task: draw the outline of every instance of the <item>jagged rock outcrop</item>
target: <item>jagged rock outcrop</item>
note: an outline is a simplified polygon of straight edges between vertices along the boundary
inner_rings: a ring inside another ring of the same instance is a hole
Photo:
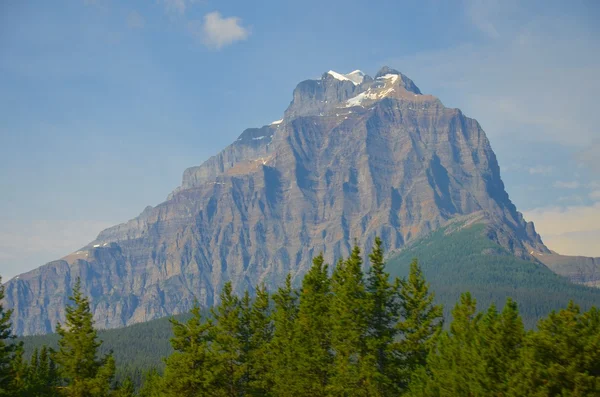
[[[203,305],[212,305],[224,281],[231,280],[236,291],[254,287],[258,283],[279,284],[289,272],[298,277],[306,271],[312,256],[322,251],[329,262],[348,253],[354,241],[367,250],[376,235],[381,236],[388,250],[395,250],[460,216],[475,214],[488,224],[488,236],[521,258],[531,258],[532,253],[549,253],[532,225],[526,222],[505,193],[496,158],[480,125],[457,109],[446,108],[435,96],[423,95],[410,79],[394,70],[385,67],[373,79],[359,71],[344,75],[329,71],[319,80],[309,80],[299,83],[283,119],[261,128],[245,130],[235,142],[199,166],[185,170],[182,184],[161,205],[146,208],[135,220],[103,230],[95,241],[78,251],[11,280],[6,285],[6,305],[14,309],[14,327],[18,334],[49,332],[64,318],[63,308],[74,279],[80,276],[85,292],[90,296],[95,319],[99,327],[118,327],[188,310],[196,298]]]

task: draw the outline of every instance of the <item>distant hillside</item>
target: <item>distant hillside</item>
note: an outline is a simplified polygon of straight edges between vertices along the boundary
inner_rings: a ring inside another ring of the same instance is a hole
[[[138,384],[144,372],[152,368],[162,369],[164,365],[163,358],[171,354],[172,350],[170,343],[172,332],[170,316],[143,323],[135,324],[128,327],[98,331],[98,336],[103,342],[100,350],[102,354],[112,351],[116,362],[118,379],[129,375]],[[27,336],[17,339],[24,342],[25,353],[28,358],[34,349],[46,345],[56,349],[58,345],[58,334],[51,334]],[[181,314],[173,317],[179,320],[185,320],[189,314]]]
[[[461,292],[470,291],[478,301],[478,306],[484,308],[495,302],[497,307],[502,307],[507,297],[511,297],[517,301],[525,325],[530,328],[534,327],[538,319],[547,316],[550,311],[565,307],[570,299],[586,310],[593,306],[600,307],[600,289],[571,283],[568,279],[554,273],[543,264],[516,258],[509,251],[490,240],[486,235],[488,230],[485,225],[477,224],[466,227],[442,228],[421,239],[388,259],[388,269],[392,276],[407,276],[411,258],[418,258],[425,276],[436,295],[437,301],[444,304],[445,316],[449,319],[449,313]]]

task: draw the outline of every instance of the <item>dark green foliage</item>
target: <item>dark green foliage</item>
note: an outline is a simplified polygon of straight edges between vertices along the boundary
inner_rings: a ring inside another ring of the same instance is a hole
[[[470,267],[478,249],[487,245],[478,240],[471,227],[456,235],[437,237],[448,250],[463,249],[461,233],[467,233],[475,247],[456,268],[470,271],[490,292],[483,295],[491,303],[485,312],[478,312],[474,294],[462,293],[446,329],[442,329],[443,309],[436,301],[417,261],[413,259],[408,266],[407,277],[391,280],[387,273],[380,239],[376,239],[370,258],[371,267],[367,275],[363,274],[360,250],[355,246],[350,257],[339,261],[331,276],[321,254],[315,258],[298,291],[292,289],[291,278],[271,296],[263,286],[258,286],[253,299],[247,291],[241,298],[234,296],[230,282],[225,284],[216,306],[207,315],[196,306],[186,318],[170,320],[171,352],[163,364],[164,374],[159,371],[161,360],[157,357],[151,364],[152,370],[144,374],[137,368],[132,379],[124,375],[118,382],[111,382],[115,367],[110,356],[99,359],[101,345],[94,330],[87,300],[76,285],[73,295],[74,306],[67,308],[67,326],[58,328],[61,338],[58,353],[50,354],[47,348],[33,349],[27,358],[21,345],[6,345],[10,351],[6,372],[12,388],[3,396],[60,395],[129,397],[136,395],[144,397],[173,396],[374,396],[600,396],[600,311],[594,307],[584,313],[574,304],[539,321],[537,329],[526,332],[516,302],[509,297],[500,313],[494,303],[502,293],[490,283],[497,276],[500,282],[539,276],[542,284],[559,286],[563,279],[547,275],[534,264],[513,259],[503,271],[497,269],[488,277]],[[428,256],[429,263],[437,263],[441,274],[448,276],[449,270]],[[595,293],[583,288],[572,290],[593,299]],[[148,324],[129,328],[141,330]],[[404,262],[394,270],[405,269]]]
[[[373,393],[371,386],[375,384],[373,371],[374,357],[368,354],[366,343],[368,333],[370,306],[371,300],[368,299],[362,268],[362,261],[359,248],[355,246],[349,258],[345,261],[340,261],[334,271],[332,277],[331,312],[330,316],[331,326],[331,350],[335,353],[331,368],[332,375],[327,389],[330,395],[338,396],[357,395],[369,395]]]
[[[20,348],[19,344],[16,344],[11,329],[11,320],[12,310],[5,311],[1,301],[4,299],[4,287],[1,282],[1,277],[0,279],[0,396],[8,396],[12,395],[12,390],[15,388],[13,384],[16,375],[14,367],[17,353]]]
[[[215,385],[215,375],[211,370],[215,363],[215,357],[209,346],[213,337],[212,324],[210,320],[204,321],[199,307],[195,306],[192,310],[192,316],[185,323],[172,318],[173,332],[174,336],[170,340],[175,351],[166,361],[166,367],[163,381],[154,374],[149,375],[153,380],[155,390],[163,390],[165,395],[182,396],[180,397],[201,395]],[[148,393],[153,392],[149,389]]]
[[[247,366],[246,370],[247,374],[247,394],[251,396],[263,396],[268,395],[273,386],[273,384],[269,376],[271,368],[271,358],[269,352],[269,346],[272,341],[274,332],[271,310],[270,297],[265,287],[261,285],[256,291],[256,297],[252,306],[244,305],[249,308],[249,312],[245,315],[249,329],[247,340],[246,354]]]
[[[445,308],[444,317],[450,317],[450,310],[463,291],[470,291],[482,307],[488,307],[493,303],[497,306],[502,306],[508,297],[521,303],[520,312],[526,328],[533,328],[538,320],[548,315],[551,311],[560,309],[570,300],[576,300],[585,310],[600,305],[600,289],[576,285],[550,271],[545,265],[518,259],[485,236],[485,225],[478,224],[447,234],[445,229],[438,230],[397,254],[389,258],[387,265],[388,270],[392,276],[406,277],[409,273],[411,260],[416,257],[426,278],[435,294],[437,303]]]
[[[385,396],[399,394],[399,367],[400,359],[395,344],[398,331],[397,324],[400,319],[400,303],[398,293],[400,281],[397,277],[392,284],[388,273],[385,270],[384,256],[381,239],[377,237],[372,251],[369,257],[371,265],[367,278],[366,287],[368,302],[368,315],[367,319],[368,325],[366,337],[367,358],[366,363],[371,365],[370,383],[374,385],[371,389],[371,395]]]
[[[57,324],[57,332],[60,337],[58,344],[60,349],[54,354],[54,359],[59,367],[59,373],[65,380],[65,385],[61,387],[61,393],[66,396],[75,397],[108,396],[111,387],[115,370],[115,364],[111,354],[98,359],[98,349],[101,344],[97,338],[97,333],[93,326],[93,321],[88,299],[81,293],[80,280],[78,279],[74,287],[70,299],[73,305],[66,307],[66,321],[64,325]]]
[[[274,309],[272,317],[273,319],[273,338],[267,349],[270,365],[270,369],[266,379],[272,385],[271,394],[275,396],[290,397],[295,396],[294,392],[299,388],[297,380],[297,367],[299,363],[298,357],[299,353],[297,346],[299,342],[298,334],[295,326],[298,314],[298,292],[292,289],[291,280],[291,276],[288,275],[285,282],[284,286],[279,288],[277,292],[273,295]]]
[[[331,281],[328,274],[328,265],[324,263],[323,256],[319,255],[313,259],[313,265],[304,278],[301,286],[299,306],[296,322],[296,334],[297,342],[296,347],[298,353],[294,385],[298,388],[294,391],[296,396],[325,396],[329,381],[333,356],[331,349],[331,318],[330,314],[331,308]]]
[[[58,375],[56,365],[52,357],[53,352],[44,345],[40,351],[36,349],[32,355],[28,364],[23,359],[20,366],[21,380],[22,384],[19,388],[22,396],[29,396],[50,397],[59,395],[58,388],[60,385],[60,379]]]
[[[512,389],[511,395],[545,396],[549,395],[588,396],[600,396],[600,309],[594,308],[582,314],[579,307],[571,301],[567,308],[550,314],[547,318],[539,322],[537,332],[530,332],[527,336],[524,348],[521,352],[521,360],[517,362],[519,369],[511,381]]]
[[[442,321],[442,307],[433,304],[434,296],[429,290],[429,286],[424,279],[417,260],[412,259],[408,279],[400,279],[399,301],[401,319],[396,326],[398,333],[401,337],[397,343],[396,348],[399,353],[400,363],[399,368],[400,374],[397,384],[404,390],[410,381],[411,374],[421,367],[426,365],[428,354],[436,340],[437,334],[441,331]]]
[[[145,373],[153,367],[162,372],[164,368],[163,358],[167,357],[174,352],[169,340],[173,335],[170,318],[166,317],[145,323],[136,324],[123,328],[98,331],[98,339],[103,342],[98,351],[101,356],[111,352],[115,360],[116,368],[115,378],[119,381],[130,378],[138,388],[141,384]],[[42,335],[22,337],[17,340],[24,342],[25,357],[30,358],[35,348],[39,349],[45,345],[54,349],[58,349],[58,342],[59,336],[55,334]],[[184,323],[191,315],[187,313],[171,317]],[[201,310],[204,316],[210,315],[207,310]]]

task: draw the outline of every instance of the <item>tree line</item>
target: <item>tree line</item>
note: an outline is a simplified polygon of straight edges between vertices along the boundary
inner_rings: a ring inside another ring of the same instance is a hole
[[[413,259],[408,277],[391,279],[386,270],[381,240],[377,238],[369,258],[369,270],[365,273],[360,249],[356,246],[348,258],[341,260],[331,269],[319,254],[298,289],[293,288],[290,277],[272,294],[261,284],[252,298],[247,290],[242,297],[234,295],[230,282],[224,285],[217,304],[207,314],[196,305],[187,320],[171,319],[173,353],[165,359],[164,372],[149,371],[140,387],[135,387],[130,379],[115,381],[115,363],[111,354],[101,356],[98,352],[101,343],[94,328],[88,299],[82,294],[79,281],[75,284],[64,324],[58,324],[59,345],[56,350],[43,347],[25,360],[22,344],[12,342],[10,312],[0,307],[0,396],[70,396],[74,397],[119,396],[216,396],[480,396],[600,396],[600,310],[594,307],[584,313],[573,303],[541,320],[535,330],[525,331],[516,302],[509,298],[500,311],[493,304],[486,311],[478,312],[475,299],[465,292],[453,308],[451,323],[444,327],[442,306],[437,305],[417,261]]]

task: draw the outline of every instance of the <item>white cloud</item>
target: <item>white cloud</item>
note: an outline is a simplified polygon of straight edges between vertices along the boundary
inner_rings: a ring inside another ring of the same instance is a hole
[[[501,8],[501,3],[497,0],[465,0],[465,6],[466,14],[467,16],[475,27],[487,35],[493,38],[498,38],[500,35],[493,21],[493,17]]]
[[[600,162],[598,159],[598,155],[600,152],[600,140],[596,140],[588,145],[586,149],[582,150],[579,154],[578,158],[586,165],[592,170],[600,174]]]
[[[600,190],[595,190],[589,193],[590,200],[591,199],[595,201],[600,201]]]
[[[553,187],[561,189],[576,189],[580,187],[581,186],[579,182],[577,181],[558,181],[554,182]]]
[[[581,149],[587,148],[597,138],[600,115],[594,108],[600,84],[597,74],[600,67],[600,41],[591,33],[593,29],[575,18],[570,16],[550,17],[539,15],[527,21],[516,22],[495,15],[514,15],[512,11],[503,10],[504,2],[493,2],[488,13],[467,8],[471,19],[491,22],[477,22],[481,30],[488,31],[488,36],[500,31],[498,39],[467,42],[444,50],[422,52],[387,61],[392,64],[400,65],[403,71],[417,82],[425,85],[421,87],[426,92],[437,93],[448,106],[460,106],[466,114],[477,118],[490,136],[513,136],[531,141],[556,142],[569,147]],[[534,145],[526,150],[537,150]],[[495,7],[499,4],[500,11],[496,12]]]
[[[524,213],[526,219],[535,223],[536,228],[549,248],[562,254],[573,255],[596,256],[600,256],[600,221],[600,202],[587,206],[553,207],[548,207],[535,209]]]
[[[128,14],[127,19],[127,24],[130,28],[135,29],[140,29],[144,28],[145,24],[145,20],[143,16],[137,12],[136,11],[132,11]]]
[[[169,13],[177,14],[181,15],[185,14],[186,8],[187,8],[186,1],[184,0],[161,0],[164,6],[166,11]]]
[[[552,173],[554,169],[554,167],[552,166],[548,166],[539,165],[528,168],[528,170],[529,174],[534,175],[548,175]]]
[[[220,49],[237,41],[246,40],[250,33],[249,29],[241,25],[241,19],[237,17],[222,17],[220,13],[216,11],[205,15],[201,25],[196,21],[192,21],[188,26],[191,33],[200,38],[207,47],[215,49]]]
[[[189,5],[193,4],[198,3],[204,2],[204,0],[157,0],[157,2],[162,3],[167,13],[177,15],[184,15],[188,9]]]

